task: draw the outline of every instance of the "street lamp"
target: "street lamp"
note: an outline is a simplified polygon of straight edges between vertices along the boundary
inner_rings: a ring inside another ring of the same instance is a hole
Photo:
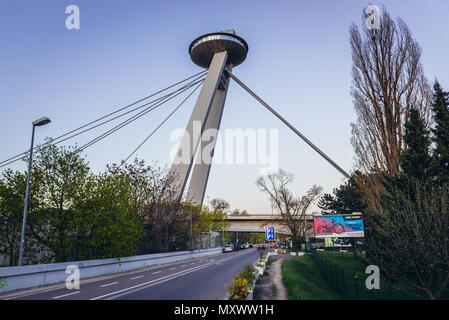
[[[193,208],[193,204],[196,204],[196,200],[194,200],[189,204],[191,204],[190,217],[190,244],[192,252],[193,250],[193,246],[192,241],[193,237],[192,232],[192,216]]]
[[[50,118],[44,117],[41,118],[36,120],[32,124],[32,135],[30,153],[28,169],[27,183],[26,190],[25,201],[23,221],[21,238],[19,258],[18,266],[22,266],[25,239],[26,223],[27,214],[28,210],[29,198],[29,190],[31,174],[32,164],[34,138],[35,126],[42,126],[47,124],[51,122]]]

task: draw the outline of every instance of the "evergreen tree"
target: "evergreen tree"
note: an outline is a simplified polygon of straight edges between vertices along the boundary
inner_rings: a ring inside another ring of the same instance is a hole
[[[428,173],[431,160],[429,153],[430,140],[428,131],[425,127],[424,120],[420,117],[419,112],[416,108],[411,108],[409,118],[405,126],[404,142],[406,143],[406,149],[400,153],[400,165],[404,174],[409,177],[414,178],[419,180],[425,177]]]
[[[449,104],[449,93],[443,91],[439,83],[437,81],[434,85],[434,93],[432,106],[432,110],[434,115],[435,127],[432,131],[434,135],[433,140],[435,143],[435,149],[433,155],[433,166],[434,174],[442,180],[449,181],[449,112],[448,108]]]
[[[346,183],[342,184],[339,188],[335,188],[333,191],[333,195],[329,194],[324,194],[320,199],[318,203],[318,207],[330,213],[335,214],[350,214],[353,212],[363,212],[366,210],[366,206],[363,201],[361,192],[357,185],[356,180],[357,175],[362,174],[357,170],[349,179]]]

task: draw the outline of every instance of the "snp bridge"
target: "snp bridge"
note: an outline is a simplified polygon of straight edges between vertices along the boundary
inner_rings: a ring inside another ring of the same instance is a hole
[[[219,128],[224,109],[225,101],[231,78],[258,101],[337,170],[347,178],[348,174],[290,123],[233,74],[233,69],[242,63],[246,59],[249,48],[245,40],[235,34],[234,30],[220,32],[207,34],[195,39],[189,47],[189,54],[194,63],[205,70],[140,99],[56,137],[49,141],[0,162],[0,168],[21,160],[32,150],[39,150],[49,144],[56,145],[100,127],[114,123],[119,119],[125,119],[106,131],[78,147],[74,152],[81,152],[101,141],[121,129],[171,101],[186,94],[180,103],[176,105],[160,123],[125,157],[119,165],[113,168],[117,170],[150,139],[195,92],[200,89],[195,105],[187,124],[186,129],[172,164],[170,171],[179,190],[177,196],[180,200],[185,196],[185,201],[202,205],[206,189]],[[209,151],[208,158],[204,159],[202,152],[206,147]],[[215,134],[210,135],[210,129],[214,129]],[[208,135],[203,134],[208,130]]]
[[[241,64],[246,58],[248,50],[248,45],[245,40],[235,34],[234,30],[208,34],[199,37],[192,42],[189,48],[189,53],[193,62],[199,66],[207,69],[207,74],[188,123],[171,168],[170,172],[176,179],[179,190],[178,198],[182,198],[186,189],[187,201],[202,205],[207,184],[219,128],[223,111],[230,77],[287,126],[335,168],[347,178],[347,173],[284,118],[250,89],[232,73],[233,68]],[[202,159],[203,153],[198,151],[207,145],[211,146],[208,159]],[[203,137],[203,133],[210,129],[214,129],[215,134],[208,137]],[[190,186],[186,185],[190,177]],[[197,123],[197,130],[194,129]]]

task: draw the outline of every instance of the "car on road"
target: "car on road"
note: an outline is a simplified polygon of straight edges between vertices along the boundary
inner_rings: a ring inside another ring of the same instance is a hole
[[[264,244],[258,244],[257,247],[258,250],[265,250],[266,249],[266,245]]]
[[[228,252],[232,252],[233,250],[233,246],[231,245],[224,245],[223,248],[223,253]]]

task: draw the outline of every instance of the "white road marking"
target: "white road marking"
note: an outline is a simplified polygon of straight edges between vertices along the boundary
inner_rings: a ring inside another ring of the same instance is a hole
[[[187,265],[182,265],[179,267],[185,267]]]
[[[98,300],[104,298],[111,297],[107,300],[112,299],[138,291],[139,291],[148,287],[162,283],[176,278],[199,270],[210,266],[215,263],[207,263],[207,264],[195,267],[169,275],[163,277],[158,279],[153,280],[143,283],[130,287],[120,290],[103,295],[92,298],[89,300]],[[229,260],[236,256],[232,256],[219,260],[222,262]]]
[[[56,299],[72,295],[77,294],[78,294],[82,291],[78,291],[71,293],[58,296],[52,298],[55,299]]]
[[[110,283],[99,286],[101,287],[105,287],[119,283],[117,282],[112,282],[114,283]]]
[[[140,276],[139,276],[131,278],[131,280],[139,279],[140,278],[145,277],[142,275]]]
[[[28,292],[24,293],[19,293],[15,295],[11,296],[9,296],[6,298],[0,298],[0,300],[10,300],[19,299],[28,296],[38,295],[44,293],[54,291],[58,291],[62,289],[65,289],[65,285],[61,285],[60,287],[50,288],[43,288],[39,290],[33,290],[32,292]],[[81,284],[94,283],[92,282],[104,281],[103,276],[102,277],[91,279],[89,279],[81,281]],[[189,264],[194,265],[198,262],[202,262],[203,259],[193,262]],[[218,259],[218,261],[224,260],[223,261],[227,260],[228,256],[226,255],[227,257],[224,259]],[[158,271],[153,273],[154,274],[160,273],[162,271]],[[251,251],[246,251],[242,253],[252,252],[252,249]],[[215,264],[219,264],[221,262],[215,262]],[[240,251],[237,255],[241,255]],[[58,297],[54,297],[54,299],[56,298],[60,298]],[[113,279],[114,275],[112,275]]]
[[[169,268],[168,270],[175,270],[176,268],[174,266],[173,268]]]

